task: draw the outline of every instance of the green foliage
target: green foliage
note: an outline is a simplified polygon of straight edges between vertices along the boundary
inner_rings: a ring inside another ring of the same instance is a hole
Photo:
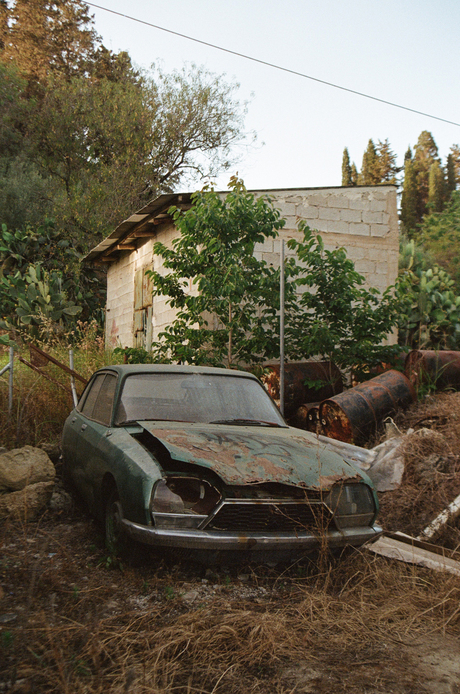
[[[381,344],[396,325],[399,307],[399,302],[389,289],[381,295],[375,288],[365,288],[363,276],[359,274],[343,248],[327,250],[320,236],[314,233],[304,221],[298,226],[304,235],[303,241],[289,240],[288,247],[297,255],[287,263],[287,274],[296,288],[303,291],[298,300],[298,309],[291,317],[286,330],[289,354],[293,358],[309,358],[321,356],[343,368],[359,371],[385,362],[392,363],[401,350],[398,346]]]
[[[341,186],[349,186],[353,185],[351,164],[348,150],[349,149],[345,148],[343,153],[342,164],[342,181]]]
[[[443,208],[446,195],[446,185],[444,173],[439,161],[434,161],[429,170],[429,184],[427,208],[433,212],[441,212]]]
[[[460,294],[460,192],[454,191],[449,202],[442,212],[430,214],[426,216],[421,227],[420,237],[425,249],[432,255],[436,263],[440,265],[451,276],[455,283],[456,292]]]
[[[24,274],[18,271],[13,275],[0,278],[0,302],[2,306],[2,328],[30,326],[32,329],[40,326],[47,330],[49,326],[59,324],[64,325],[81,313],[82,308],[67,298],[67,284],[63,283],[61,274],[57,271],[49,272],[43,270],[40,263],[28,266]],[[31,333],[37,335],[38,330],[32,330]]]
[[[401,201],[401,214],[400,214],[403,230],[412,239],[416,234],[418,220],[417,211],[418,200],[417,185],[417,180],[413,161],[410,156],[406,156],[404,170],[404,180]]]
[[[140,364],[153,363],[153,357],[151,353],[140,347],[136,347],[130,348],[126,347],[124,348],[118,347],[113,350],[114,356],[122,358],[124,363],[133,364]]]
[[[447,155],[446,168],[446,195],[448,200],[452,192],[456,190],[457,184],[457,177],[456,164],[453,152],[452,151]]]
[[[431,133],[427,131],[422,131],[414,148],[414,156],[413,161],[417,187],[417,222],[421,222],[428,210],[429,192],[429,174],[431,166],[435,161],[439,161],[437,146]]]
[[[367,148],[363,155],[362,166],[361,171],[358,176],[358,185],[371,185],[379,183],[378,160],[376,148],[372,139],[369,139]]]
[[[383,142],[379,140],[376,146],[370,138],[368,144],[363,156],[361,172],[357,173],[350,167],[350,176],[351,184],[356,185],[356,178],[359,185],[393,184],[397,184],[397,174],[402,170],[396,166],[396,156],[390,146],[388,139]],[[344,160],[343,158],[342,169],[342,180],[344,180]]]
[[[213,175],[230,166],[233,145],[246,140],[242,131],[245,108],[235,97],[237,85],[194,65],[167,75],[158,69],[145,74],[133,69],[129,55],[125,52],[114,53],[103,46],[94,29],[94,23],[85,0],[1,0],[0,5],[0,196],[1,222],[15,228],[42,223],[46,217],[52,217],[71,239],[84,245],[86,251],[122,220],[157,194],[170,191],[184,180]]]
[[[411,349],[460,349],[460,298],[454,290],[454,282],[448,273],[436,265],[426,268],[424,262],[416,252],[416,245],[411,241],[405,248],[405,256],[409,257],[412,252],[412,263],[406,263],[406,267],[399,276],[397,286],[397,292],[401,302],[401,307],[399,321],[399,340],[400,344]]]
[[[80,263],[81,255],[59,231],[49,222],[35,229],[28,227],[23,230],[9,231],[4,223],[1,227],[0,236],[0,295],[1,317],[4,325],[23,328],[28,326],[34,335],[59,324],[63,328],[67,329],[81,313],[85,319],[98,318],[100,322],[105,293],[102,285],[104,277],[88,268],[83,275],[80,271]],[[37,258],[45,258],[36,262]]]
[[[30,0],[15,0],[8,9],[8,28],[3,37],[2,59],[6,62],[14,62],[31,85],[46,81],[50,73],[55,71],[70,76],[79,72],[84,72],[93,52],[96,37],[89,14],[89,8],[83,0]]]
[[[163,268],[168,272],[148,271],[156,295],[167,296],[169,305],[177,311],[177,318],[161,335],[153,350],[156,359],[202,364],[237,366],[242,363],[256,363],[279,355],[279,336],[277,309],[279,305],[279,271],[254,256],[255,245],[275,236],[285,223],[266,197],[257,197],[247,192],[242,182],[233,176],[229,185],[229,193],[223,197],[209,187],[193,195],[193,207],[184,213],[177,209],[170,210],[180,234],[170,249],[160,243],[155,243],[154,252],[163,259]]]
[[[262,197],[257,199],[246,191],[242,182],[233,178],[229,185],[230,193],[224,197],[208,189],[194,195],[192,208],[186,212],[173,211],[175,222],[181,233],[170,249],[157,242],[153,251],[163,259],[163,270],[149,271],[155,295],[167,296],[169,305],[177,311],[177,317],[162,334],[153,349],[154,359],[232,366],[256,365],[279,356],[279,270],[254,257],[255,244],[276,237],[284,222],[268,200]],[[381,344],[397,323],[398,303],[389,290],[381,296],[377,290],[364,288],[364,281],[343,249],[328,251],[320,238],[303,222],[298,226],[304,236],[303,241],[290,240],[287,245],[294,254],[286,261],[285,314],[286,355],[292,359],[322,357],[332,361],[341,367],[359,369],[393,361],[401,348]]]

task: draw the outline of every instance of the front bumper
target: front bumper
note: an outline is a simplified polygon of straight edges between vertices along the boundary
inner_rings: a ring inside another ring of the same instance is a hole
[[[316,534],[308,531],[267,533],[241,533],[226,531],[219,531],[160,529],[135,523],[125,519],[121,519],[121,528],[132,539],[145,544],[161,547],[217,551],[221,550],[258,551],[262,552],[269,551],[313,550],[321,548],[339,548],[347,546],[359,546],[368,541],[376,538],[383,532],[379,526],[350,528],[345,530],[328,529],[323,534]]]

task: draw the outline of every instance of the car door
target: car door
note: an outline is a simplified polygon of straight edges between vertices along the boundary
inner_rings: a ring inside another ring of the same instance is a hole
[[[72,457],[74,461],[70,472],[74,482],[92,510],[97,513],[99,500],[98,496],[103,476],[109,467],[108,459],[110,448],[107,440],[110,435],[110,427],[117,380],[117,376],[110,372],[103,372],[97,374],[81,406],[73,414],[70,425],[73,432],[74,448]]]

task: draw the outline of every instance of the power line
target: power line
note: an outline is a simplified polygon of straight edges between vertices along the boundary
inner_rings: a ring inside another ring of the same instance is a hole
[[[460,123],[458,123],[405,106],[349,88],[314,77],[298,71],[294,70],[257,58],[198,39],[151,23],[90,2],[85,2],[88,6],[102,10],[144,25],[185,39],[244,59],[307,79],[328,86],[403,110],[459,127]]]

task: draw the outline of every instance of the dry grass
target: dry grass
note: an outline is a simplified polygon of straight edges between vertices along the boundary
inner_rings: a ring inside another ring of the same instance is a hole
[[[100,530],[77,506],[68,511],[48,511],[39,521],[23,525],[8,522],[0,530],[0,691],[18,694],[129,694],[293,694],[341,691],[359,694],[445,694],[460,694],[460,678],[448,675],[445,657],[460,658],[460,578],[394,562],[360,550],[348,550],[339,557],[322,556],[287,567],[252,566],[209,569],[172,561],[151,553],[139,567],[123,566],[105,551]],[[428,399],[396,420],[400,428],[430,429],[429,435],[408,437],[405,450],[406,470],[401,489],[381,495],[381,520],[386,527],[416,534],[460,492],[460,393]],[[70,406],[66,395],[21,366],[17,393],[22,399],[9,435],[22,444],[57,439]],[[459,545],[458,528],[448,527],[438,541],[448,546]],[[435,669],[432,653],[439,653],[439,678],[430,685]],[[4,391],[0,387],[0,410],[5,411]]]
[[[153,554],[138,567],[111,568],[96,526],[75,510],[72,518],[46,516],[40,524],[10,525],[2,534],[1,583],[5,590],[0,612],[13,616],[11,623],[0,624],[1,691],[94,694],[105,692],[234,694],[272,692],[331,691],[331,687],[347,692],[424,692],[422,674],[401,661],[401,651],[413,653],[433,634],[441,638],[460,635],[460,579],[374,557],[364,551],[351,551],[330,560],[321,572],[314,561],[281,568],[253,567],[212,570],[167,562]],[[313,680],[315,689],[304,689]]]
[[[380,498],[381,510],[380,520],[387,530],[398,530],[417,536],[460,492],[460,393],[432,395],[422,403],[415,405],[407,412],[399,415],[397,422],[404,432],[412,428],[415,432],[407,437],[404,447],[405,471],[401,487],[395,491],[382,494]],[[445,528],[443,535],[437,538],[438,543],[455,550],[460,544],[460,533],[455,523]]]
[[[58,367],[50,363],[42,368],[44,373],[51,378],[54,382],[39,374],[15,358],[14,373],[13,407],[11,417],[8,413],[8,371],[0,379],[0,444],[8,448],[25,445],[38,445],[45,442],[57,442],[60,438],[64,422],[73,405],[72,396],[56,383],[70,389],[70,377]],[[113,355],[105,352],[101,344],[92,340],[90,331],[74,351],[75,370],[87,379],[100,366],[112,362]],[[58,346],[52,348],[44,346],[45,351],[68,367],[69,357],[67,346]],[[15,351],[16,357],[21,356],[27,360],[31,360],[28,348],[23,346]],[[7,364],[8,358],[5,349],[0,357],[0,368]],[[82,392],[84,385],[77,380],[76,385],[78,394]]]

